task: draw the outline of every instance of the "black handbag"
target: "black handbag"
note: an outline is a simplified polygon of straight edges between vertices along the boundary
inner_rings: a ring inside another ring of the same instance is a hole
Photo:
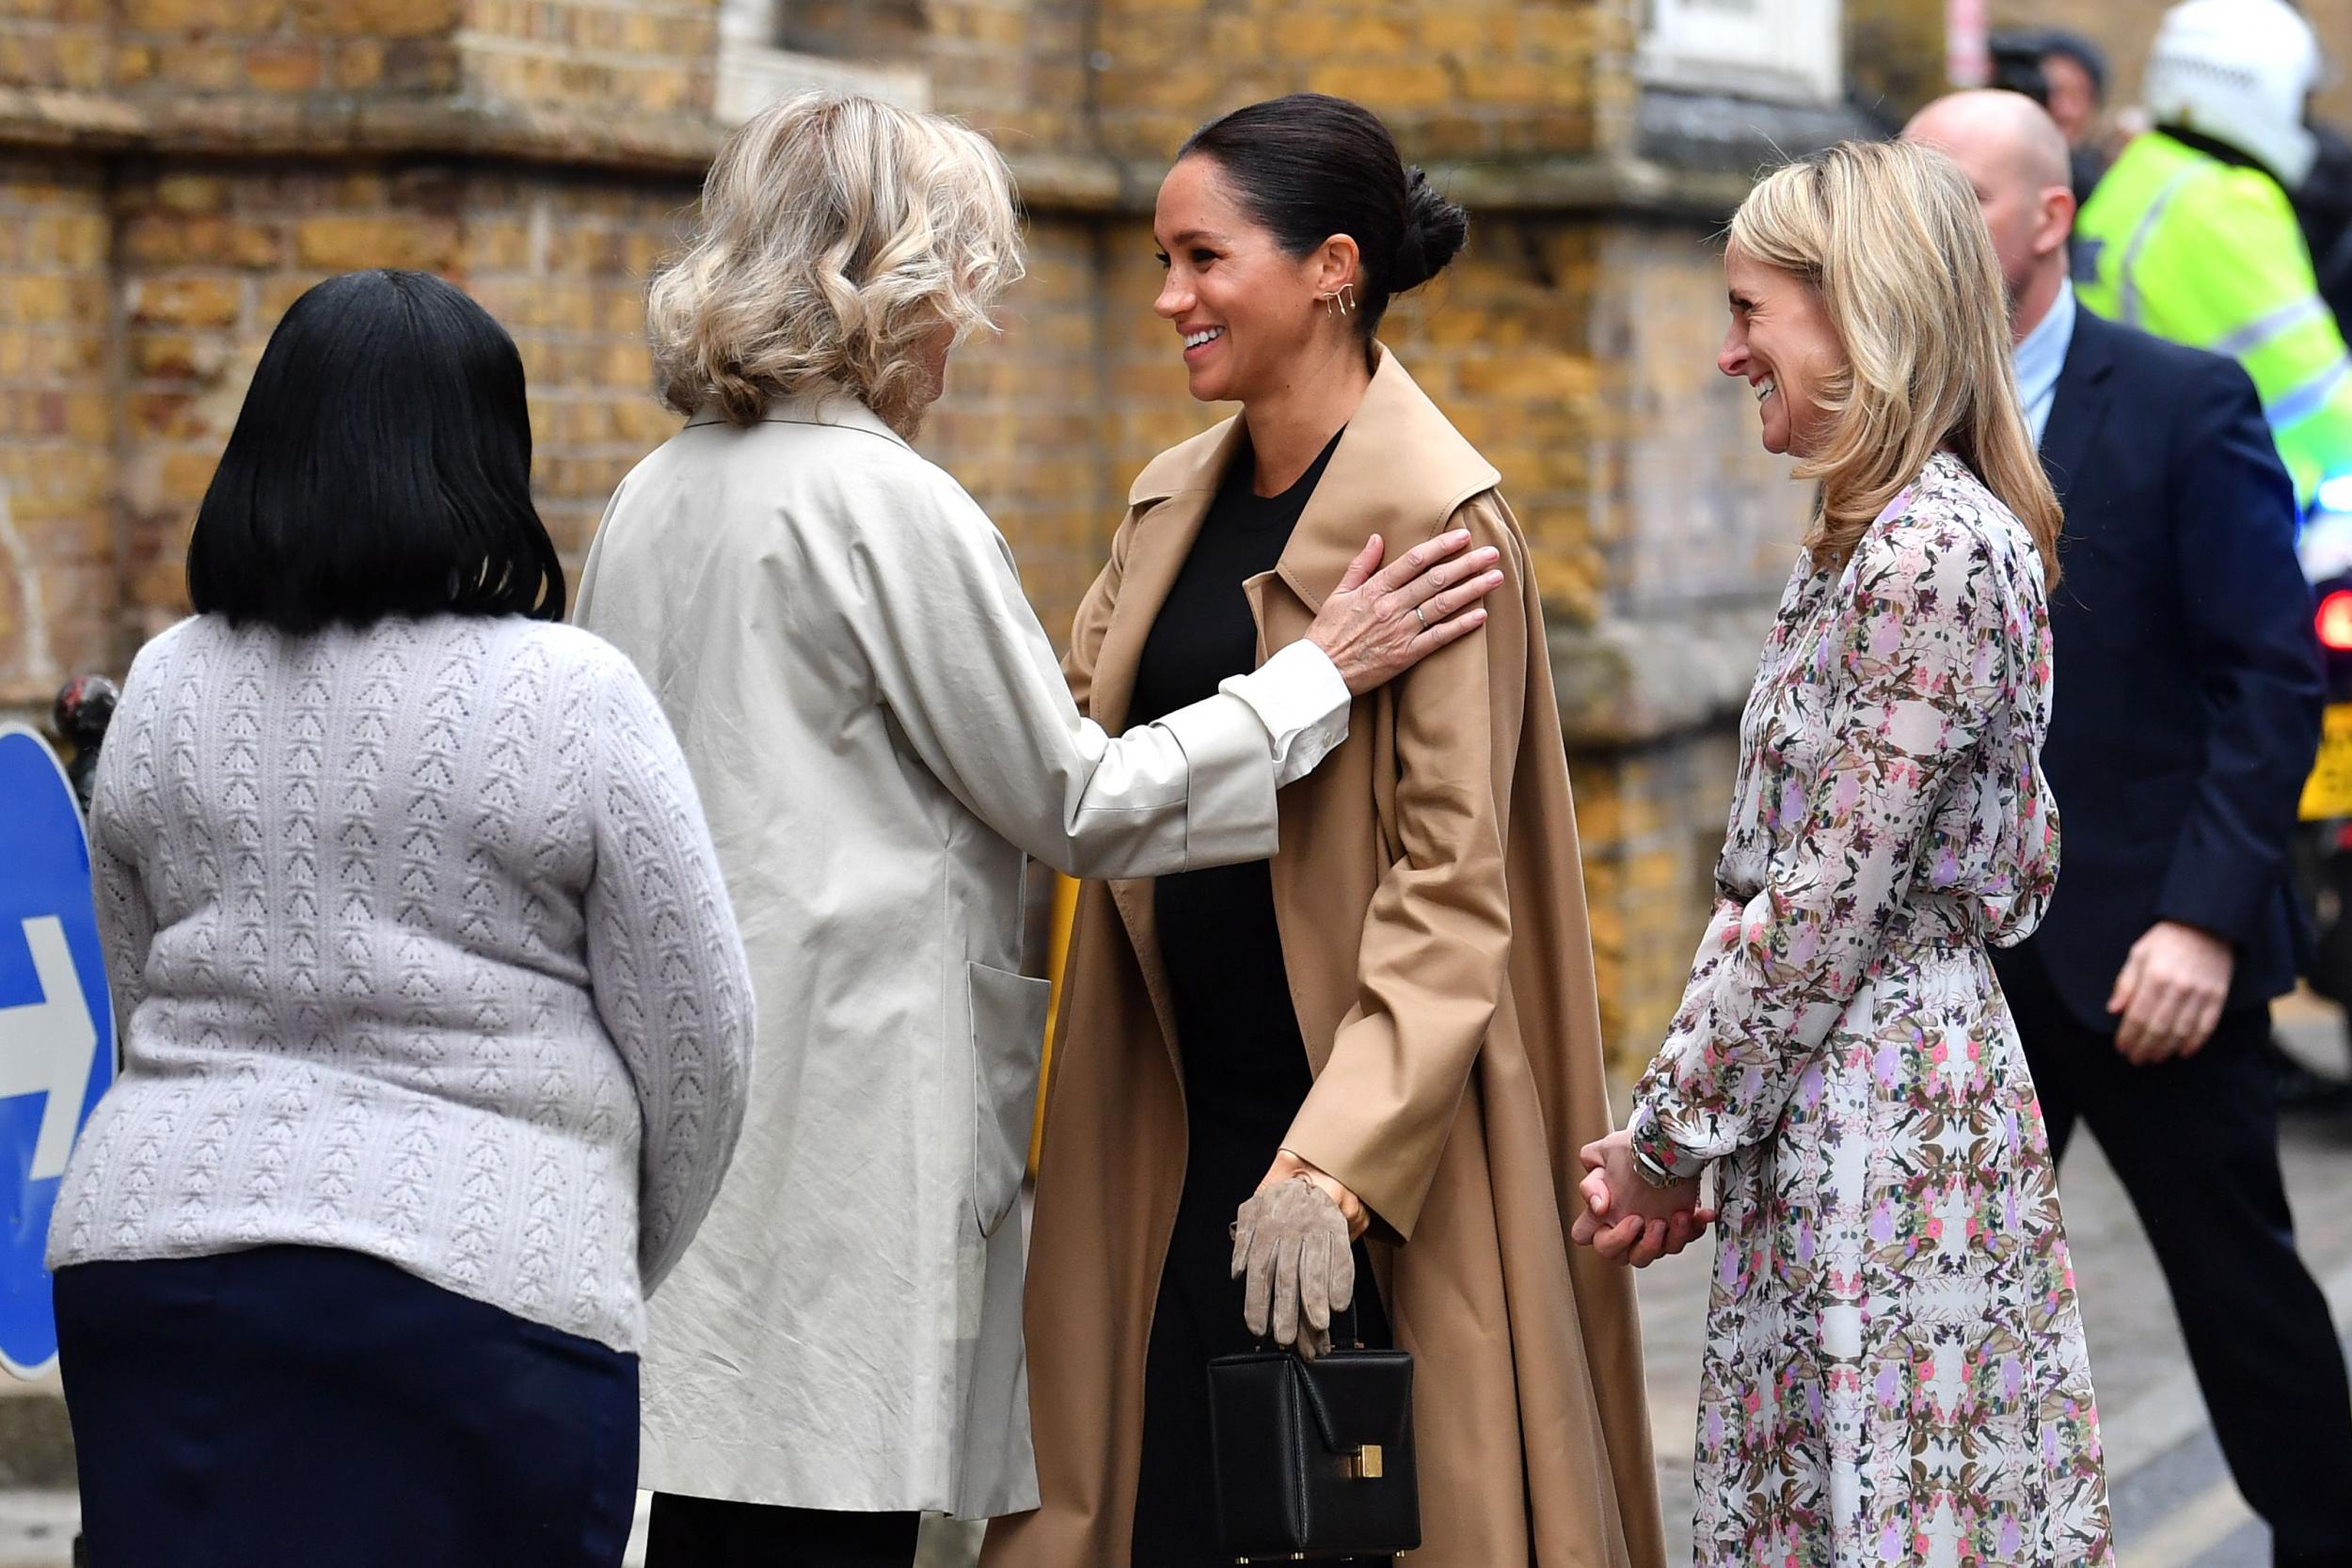
[[[1287,1351],[1270,1350],[1214,1358],[1209,1365],[1212,1443],[1221,1544],[1236,1561],[1304,1561],[1404,1553],[1421,1545],[1421,1528],[1412,1415],[1413,1358],[1409,1352],[1349,1346],[1307,1361]]]

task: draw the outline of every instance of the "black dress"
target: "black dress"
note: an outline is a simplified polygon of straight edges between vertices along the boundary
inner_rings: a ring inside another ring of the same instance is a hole
[[[1155,921],[1178,1027],[1189,1151],[1179,1211],[1157,1297],[1147,1359],[1143,1436],[1133,1539],[1135,1568],[1224,1568],[1232,1559],[1218,1548],[1205,1367],[1212,1357],[1257,1349],[1242,1322],[1240,1287],[1230,1278],[1231,1223],[1263,1177],[1312,1082],[1280,949],[1267,861],[1160,877],[1154,886]],[[1141,651],[1129,722],[1147,722],[1215,693],[1220,682],[1255,666],[1256,627],[1241,584],[1275,566],[1338,441],[1337,436],[1299,480],[1278,497],[1256,496],[1254,456],[1245,445],[1228,471]],[[1356,1333],[1366,1343],[1386,1346],[1391,1338],[1360,1243],[1357,1254]]]

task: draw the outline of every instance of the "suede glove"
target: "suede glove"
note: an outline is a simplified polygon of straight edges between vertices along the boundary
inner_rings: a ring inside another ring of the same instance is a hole
[[[1312,1181],[1301,1176],[1266,1186],[1239,1206],[1233,1227],[1232,1277],[1244,1280],[1244,1318],[1249,1332],[1311,1359],[1329,1350],[1331,1315],[1352,1304],[1356,1267],[1346,1222],[1333,1200]]]

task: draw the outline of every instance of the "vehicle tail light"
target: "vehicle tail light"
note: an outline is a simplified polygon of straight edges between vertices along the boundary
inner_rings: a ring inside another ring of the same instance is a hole
[[[2329,650],[2340,652],[2352,651],[2352,589],[2340,589],[2327,594],[2319,604],[2315,616],[2315,628],[2321,643]]]

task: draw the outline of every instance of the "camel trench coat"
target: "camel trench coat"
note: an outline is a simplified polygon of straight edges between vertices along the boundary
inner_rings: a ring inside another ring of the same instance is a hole
[[[611,502],[579,585],[577,620],[629,653],[661,701],[692,769],[748,950],[760,1014],[744,1134],[707,1221],[647,1311],[641,1485],[690,1496],[828,1510],[937,1510],[977,1518],[1034,1503],[1021,1339],[1022,1241],[1016,1211],[1033,1111],[1048,986],[1021,973],[1025,852],[1077,875],[1145,875],[1265,856],[1277,844],[1278,785],[1314,764],[1345,731],[1346,683],[1316,651],[1117,738],[1079,717],[997,530],[961,487],[856,401],[834,397],[780,400],[747,429],[701,414],[630,473]]]
[[[1316,1079],[1283,1145],[1349,1185],[1375,1214],[1373,1252],[1400,1345],[1414,1354],[1423,1539],[1416,1568],[1659,1568],[1662,1550],[1631,1275],[1570,1244],[1580,1146],[1610,1130],[1576,830],[1537,596],[1523,540],[1488,467],[1385,350],[1373,381],[1274,572],[1248,583],[1263,657],[1299,637],[1369,531],[1399,548],[1455,525],[1502,548],[1509,581],[1488,599],[1489,624],[1354,706],[1350,737],[1309,778],[1282,790],[1272,882],[1288,979]],[[987,1568],[1107,1568],[1129,1561],[1150,1319],[1184,1171],[1186,1138],[1173,1013],[1153,927],[1152,882],[1090,883],[1081,897],[1068,964],[1035,1210],[1026,1309],[1041,1508],[991,1526]],[[1232,420],[1161,455],[1137,480],[1105,570],[1079,611],[1066,669],[1082,706],[1113,731],[1124,717],[1141,648],[1238,442]]]

